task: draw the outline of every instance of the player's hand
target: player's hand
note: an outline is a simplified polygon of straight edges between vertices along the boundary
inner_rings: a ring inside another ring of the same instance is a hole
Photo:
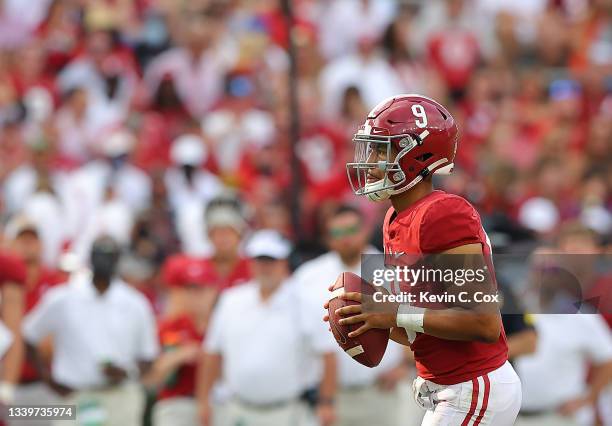
[[[344,293],[338,297],[344,300],[359,302],[359,305],[353,305],[340,308],[335,311],[337,315],[345,317],[338,322],[342,325],[349,325],[363,323],[358,329],[347,335],[352,338],[358,336],[373,328],[385,329],[389,329],[396,326],[396,321],[397,311],[399,304],[393,303],[379,303],[375,302],[372,296],[366,295],[356,292]]]
[[[334,424],[336,420],[335,408],[334,408],[333,404],[318,404],[316,410],[318,419],[321,426],[330,426]]]

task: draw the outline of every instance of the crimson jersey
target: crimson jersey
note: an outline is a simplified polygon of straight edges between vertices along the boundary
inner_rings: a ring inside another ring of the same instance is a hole
[[[383,227],[385,254],[396,254],[419,255],[431,253],[440,253],[462,245],[478,243],[482,245],[487,265],[494,278],[494,272],[491,256],[491,248],[478,214],[471,204],[461,197],[437,190],[419,200],[409,208],[397,214],[391,207],[386,215]],[[443,339],[426,334],[418,333],[411,346],[416,362],[418,374],[423,378],[442,385],[457,384],[485,374],[498,368],[507,361],[507,350],[506,337],[503,328],[498,341],[493,344],[474,341],[456,341]]]
[[[0,252],[0,286],[8,282],[12,282],[20,284],[24,284],[26,280],[26,266],[20,258],[9,254]]]

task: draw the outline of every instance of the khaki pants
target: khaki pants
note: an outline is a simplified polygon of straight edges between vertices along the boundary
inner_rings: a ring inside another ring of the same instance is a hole
[[[241,426],[288,426],[299,425],[304,415],[304,408],[298,401],[292,402],[277,408],[269,408],[260,409],[234,401],[227,402],[224,412],[225,419],[220,419],[224,425]]]
[[[388,392],[381,391],[375,384],[355,389],[341,389],[337,398],[337,419],[336,426],[397,426],[399,421],[399,414],[398,410],[400,405],[399,396],[396,390]]]
[[[100,426],[142,426],[145,397],[143,390],[138,383],[126,383],[112,389],[91,391],[79,391],[75,392],[63,400],[62,404],[73,404],[77,406],[77,422],[57,421],[53,423],[57,426],[66,426],[67,424],[83,426],[93,425]]]
[[[198,424],[197,404],[194,398],[183,397],[164,399],[155,403],[153,410],[153,426],[192,426]]]

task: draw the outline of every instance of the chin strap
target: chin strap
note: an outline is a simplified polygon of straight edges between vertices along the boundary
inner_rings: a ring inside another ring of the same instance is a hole
[[[387,200],[392,196],[403,192],[413,187],[420,182],[431,173],[431,170],[448,161],[445,157],[433,163],[421,171],[412,181],[398,189],[394,189],[390,187],[385,188],[385,184],[388,180],[386,177],[375,182],[364,185],[364,189],[366,192],[373,191],[367,194],[368,200],[376,202]],[[447,174],[452,171],[453,163],[439,169],[442,174]],[[401,182],[395,185],[401,185]]]

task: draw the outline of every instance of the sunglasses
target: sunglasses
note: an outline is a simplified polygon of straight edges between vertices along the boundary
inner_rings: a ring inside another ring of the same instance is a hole
[[[356,235],[360,232],[361,228],[359,224],[354,225],[345,227],[333,227],[329,229],[329,234],[333,239]]]

